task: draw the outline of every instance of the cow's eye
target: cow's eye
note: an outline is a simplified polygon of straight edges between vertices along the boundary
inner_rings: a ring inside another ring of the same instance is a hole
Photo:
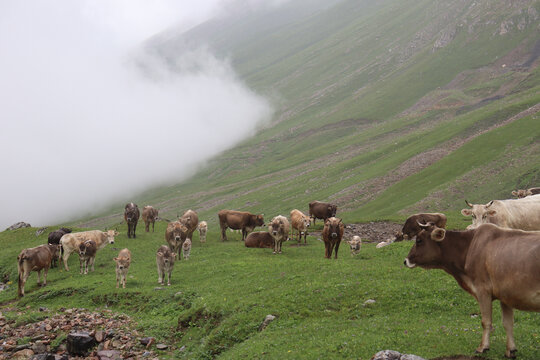
[[[474,214],[472,214],[472,218],[476,219],[476,215]]]
[[[422,239],[421,239],[417,237],[416,239],[416,243],[417,245],[422,243]]]

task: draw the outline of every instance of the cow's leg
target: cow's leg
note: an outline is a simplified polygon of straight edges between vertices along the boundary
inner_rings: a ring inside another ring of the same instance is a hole
[[[95,256],[94,256],[90,258],[91,266],[91,271],[94,272],[94,266],[95,260]]]
[[[69,266],[68,268],[67,262],[71,252],[67,250],[64,249],[63,259],[65,271],[69,271]]]
[[[340,241],[338,241],[335,245],[335,259],[337,259],[338,255],[338,250],[340,245]]]
[[[490,332],[492,328],[492,297],[488,294],[479,294],[477,297],[479,303],[482,321],[483,332],[481,344],[476,350],[477,353],[483,353],[489,349],[490,345]]]
[[[163,275],[164,271],[161,270],[159,264],[157,265],[158,277],[158,283],[160,284],[164,284],[162,283]]]
[[[149,232],[149,227],[150,223],[145,221],[145,232]]]
[[[506,349],[505,356],[508,358],[515,358],[517,350],[515,345],[513,333],[514,317],[513,309],[509,306],[501,302],[500,302],[502,313],[503,326],[505,330],[507,339],[506,340]]]
[[[133,238],[136,238],[136,231],[137,223],[136,221],[133,225]]]
[[[119,284],[120,276],[118,269],[116,271],[116,288],[119,288]]]
[[[47,276],[49,268],[50,267],[46,267],[43,269],[44,277],[42,286],[46,286],[47,282]]]
[[[329,243],[327,242],[325,242],[325,258],[330,258],[329,253]]]
[[[304,244],[307,244],[307,238],[306,240],[307,235],[307,231],[304,231]]]
[[[222,224],[221,226],[221,239],[222,241],[226,241],[227,239],[226,235],[226,231],[227,227],[224,227]]]
[[[24,296],[24,292],[25,284],[30,274],[30,270],[26,271],[26,269],[23,274],[22,281],[21,292],[21,296]]]

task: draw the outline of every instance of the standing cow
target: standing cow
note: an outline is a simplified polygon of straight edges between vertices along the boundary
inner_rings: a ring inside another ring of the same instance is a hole
[[[128,226],[128,230],[127,234],[128,238],[132,238],[130,237],[136,238],[136,229],[137,225],[140,215],[140,213],[137,205],[133,203],[129,203],[125,205],[124,218]]]
[[[125,248],[119,251],[118,256],[113,259],[116,263],[116,288],[119,288],[120,283],[124,289],[126,286],[126,281],[127,275],[131,262],[131,253],[129,249]]]
[[[290,228],[289,222],[286,217],[281,215],[277,215],[279,216],[274,217],[270,223],[269,222],[268,231],[274,240],[274,254],[281,253],[282,251],[282,243],[288,240]]]
[[[62,237],[64,235],[72,232],[72,230],[68,228],[63,227],[59,229],[51,232],[50,232],[48,236],[48,244],[54,244],[59,245],[60,250],[61,248],[61,252],[63,255],[63,250],[61,246],[60,245],[60,240]],[[51,268],[53,267],[57,267],[59,261],[59,257],[54,257],[51,264]]]
[[[307,242],[306,236],[308,235],[307,230],[310,225],[310,218],[299,210],[293,209],[290,213],[292,232],[291,237],[295,237],[294,236],[295,229],[298,233],[297,238],[297,242],[300,243],[302,235],[304,238],[304,243],[305,245]]]
[[[80,274],[83,274],[83,267],[84,269],[84,274],[88,274],[90,267],[92,272],[94,271],[94,266],[95,258],[97,251],[97,246],[94,240],[88,240],[79,245]]]
[[[167,246],[163,244],[157,251],[156,255],[156,259],[158,275],[158,283],[164,285],[165,275],[167,275],[167,285],[170,286],[171,284],[171,276],[173,269],[176,256],[176,253]]]
[[[188,229],[186,226],[179,221],[170,222],[167,227],[166,231],[165,238],[169,246],[173,252],[178,253],[178,260],[181,260],[181,249],[183,244],[187,237]]]
[[[488,350],[490,346],[489,338],[492,327],[492,300],[499,299],[502,312],[503,326],[507,334],[505,357],[515,357],[516,348],[513,336],[513,309],[540,312],[540,231],[526,231],[502,228],[491,224],[483,224],[474,229],[465,231],[447,231],[431,224],[421,224],[424,230],[417,235],[416,241],[404,262],[407,267],[412,268],[419,266],[426,269],[441,269],[454,277],[460,286],[478,301],[482,319],[483,332],[481,344],[476,351],[482,353]]]
[[[396,234],[395,241],[400,241],[404,240],[413,239],[422,229],[419,224],[423,224],[431,222],[435,224],[438,228],[446,228],[447,218],[444,214],[440,213],[418,213],[420,214],[415,214],[408,217],[403,226],[402,230]]]
[[[247,235],[254,230],[255,227],[260,226],[264,226],[264,219],[262,214],[257,215],[246,212],[231,210],[222,210],[218,212],[218,216],[221,229],[221,241],[227,241],[226,233],[226,229],[230,228],[234,230],[242,230],[242,241],[244,241]]]
[[[45,244],[33,248],[23,249],[18,256],[18,294],[20,297],[24,296],[24,289],[27,279],[32,271],[38,271],[37,285],[41,286],[41,271],[43,270],[44,274],[43,285],[45,287],[48,270],[51,264],[53,257],[58,256],[59,250],[59,246],[55,244]]]
[[[334,217],[326,219],[322,233],[323,241],[325,245],[325,258],[330,259],[335,246],[335,259],[337,259],[338,251],[343,236],[344,230],[344,225],[341,219]]]
[[[190,210],[185,211],[183,215],[179,218],[179,222],[186,226],[187,230],[187,238],[192,239],[192,236],[195,230],[197,230],[198,226],[198,214],[194,211],[190,209]]]
[[[313,201],[309,203],[309,215],[313,221],[314,226],[316,219],[322,219],[325,221],[331,217],[335,217],[337,210],[337,205],[329,203],[317,201]]]
[[[201,243],[205,243],[206,241],[206,236],[208,228],[207,222],[205,221],[201,221],[198,226],[199,233],[200,237],[200,241]]]
[[[113,244],[115,239],[114,239],[119,233],[115,230],[109,230],[105,232],[98,230],[93,230],[91,231],[79,232],[66,234],[61,238],[60,243],[62,247],[64,252],[63,257],[64,266],[66,271],[69,271],[68,264],[67,264],[70,254],[75,251],[79,251],[80,244],[88,240],[92,240],[95,241],[98,251],[107,245],[107,243]]]
[[[154,229],[155,221],[157,221],[158,215],[158,210],[154,208],[148,205],[143,207],[142,218],[145,223],[145,231],[149,233],[149,229],[150,223],[152,226],[152,232],[154,232]]]

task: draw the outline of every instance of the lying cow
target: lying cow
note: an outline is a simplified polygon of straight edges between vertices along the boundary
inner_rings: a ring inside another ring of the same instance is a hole
[[[277,215],[279,216],[274,217],[270,223],[269,222],[268,231],[274,240],[274,254],[282,253],[282,243],[288,240],[289,236],[290,227],[288,219],[281,215]]]
[[[408,217],[403,226],[401,232],[396,233],[395,241],[400,241],[404,240],[413,239],[422,229],[417,223],[423,223],[421,224],[432,222],[439,228],[446,228],[447,218],[444,214],[440,213],[418,213],[420,214],[415,214]]]
[[[148,206],[144,206],[142,213],[142,218],[145,223],[145,231],[149,233],[149,229],[150,223],[152,226],[152,232],[154,232],[154,228],[155,222],[158,218],[158,210],[152,207],[152,206],[146,205]]]
[[[326,222],[327,219],[331,217],[335,217],[337,210],[337,205],[329,203],[317,201],[313,201],[309,203],[309,215],[312,220],[315,226],[316,219],[322,219]]]
[[[38,271],[37,285],[41,286],[41,270],[44,274],[42,287],[46,285],[46,281],[48,270],[51,265],[52,259],[59,254],[59,246],[55,244],[45,244],[33,248],[23,249],[18,256],[18,296],[24,296],[24,289],[27,279],[32,271]]]
[[[83,267],[84,269],[84,274],[88,274],[88,271],[91,266],[92,273],[94,270],[94,266],[95,258],[97,251],[97,246],[94,240],[88,240],[79,245],[79,253],[80,269],[80,273],[83,274]]]
[[[122,284],[122,287],[125,288],[127,275],[131,262],[131,252],[126,247],[119,252],[118,256],[113,259],[116,263],[116,288],[119,288],[119,284]]]
[[[351,252],[351,256],[353,256],[359,254],[361,249],[362,241],[360,237],[355,235],[351,240],[347,241],[348,245],[349,244]]]
[[[118,232],[115,230],[109,230],[105,232],[98,230],[94,230],[90,231],[65,234],[61,239],[60,244],[62,247],[64,252],[63,257],[64,266],[66,271],[70,271],[67,263],[70,255],[73,251],[78,251],[80,244],[88,240],[93,240],[96,244],[98,251],[107,245],[107,243],[114,244],[114,237],[118,235]]]
[[[206,237],[208,226],[206,221],[201,221],[198,226],[200,241],[201,243],[205,243],[206,241]]]
[[[461,212],[464,216],[472,216],[472,224],[467,227],[467,229],[473,229],[484,223],[491,223],[501,227],[525,230],[540,230],[540,195],[534,195],[519,199],[493,200],[485,205],[479,204],[472,204],[465,200],[470,209],[462,209]]]
[[[59,229],[51,232],[50,232],[48,236],[48,244],[54,244],[59,245],[60,240],[62,236],[68,233],[72,233],[72,230],[68,228],[63,227]],[[54,257],[50,267],[57,267],[58,265],[57,259],[58,261],[60,257]],[[61,246],[58,247],[62,250]]]
[[[534,188],[524,189],[520,189],[516,191],[512,191],[512,195],[518,198],[523,198],[532,195],[540,194],[540,187],[532,187]]]
[[[330,259],[335,247],[335,259],[337,259],[338,251],[343,236],[344,230],[344,225],[341,219],[334,217],[326,219],[322,233],[323,241],[325,245],[325,258]]]
[[[270,233],[266,231],[260,231],[258,232],[253,232],[248,235],[245,240],[245,246],[251,248],[269,248],[274,249],[274,239]]]
[[[198,220],[198,215],[195,211],[191,210],[187,210],[179,219],[178,221],[187,227],[187,238],[192,239],[192,236],[195,230],[197,230],[199,221]]]
[[[124,218],[126,222],[128,227],[128,231],[127,234],[128,238],[132,238],[130,237],[136,238],[136,229],[139,217],[140,217],[140,213],[137,205],[133,203],[129,203],[125,205]]]
[[[182,259],[181,258],[181,249],[183,244],[186,240],[188,231],[187,227],[179,221],[170,222],[167,227],[166,231],[165,238],[170,248],[173,252],[178,253],[178,260]]]
[[[242,230],[242,241],[244,241],[247,235],[254,230],[255,227],[260,226],[264,226],[264,219],[262,214],[257,215],[246,212],[231,210],[222,210],[218,212],[218,216],[221,230],[221,241],[227,241],[226,230],[228,228],[235,230]]]
[[[167,246],[163,244],[157,251],[156,255],[156,259],[158,275],[158,283],[164,285],[165,276],[167,273],[167,285],[170,286],[171,284],[171,276],[173,269],[176,256],[176,253]]]
[[[306,215],[299,210],[293,209],[290,213],[292,232],[291,237],[294,237],[295,229],[298,233],[297,238],[297,242],[300,243],[302,235],[304,238],[304,243],[305,245],[307,242],[306,236],[308,235],[307,230],[310,225],[311,221],[310,222],[310,217]]]
[[[513,309],[540,312],[540,239],[540,231],[528,232],[520,230],[501,228],[492,224],[482,224],[475,229],[464,231],[447,231],[432,224],[422,224],[423,231],[418,234],[416,241],[405,260],[405,265],[410,268],[418,266],[428,269],[442,269],[454,277],[462,288],[473,296],[479,303],[482,319],[483,334],[481,343],[476,351],[482,353],[490,349],[489,337],[492,325],[492,301],[497,298],[501,304],[503,323],[507,336],[505,357],[515,357],[516,348],[513,337]]]

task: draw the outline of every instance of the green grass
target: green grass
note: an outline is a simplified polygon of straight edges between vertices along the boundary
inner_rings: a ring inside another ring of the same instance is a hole
[[[219,242],[217,231],[210,231],[207,244],[200,244],[196,235],[190,260],[175,263],[171,287],[161,287],[157,282],[155,251],[164,241],[165,223],[158,223],[155,234],[139,232],[137,239],[127,239],[124,227],[114,245],[108,245],[98,253],[95,272],[88,275],[79,275],[77,255],[72,255],[69,262],[71,271],[50,269],[47,288],[36,288],[36,275],[32,273],[27,284],[25,297],[16,302],[16,283],[0,294],[0,303],[8,303],[24,313],[21,324],[39,320],[43,315],[37,309],[44,306],[54,311],[59,308],[79,307],[98,310],[106,308],[132,316],[140,331],[172,346],[170,353],[161,353],[161,358],[263,358],[312,359],[319,358],[368,359],[379,350],[392,349],[429,358],[455,354],[471,354],[480,341],[480,319],[470,316],[479,312],[475,300],[463,291],[450,276],[438,270],[406,269],[402,263],[412,243],[404,242],[380,249],[371,244],[364,244],[361,254],[353,258],[344,243],[340,249],[339,260],[323,259],[324,247],[315,237],[309,237],[307,246],[290,246],[291,242],[285,244],[283,254],[273,255],[271,249],[247,249],[234,233],[226,243]],[[0,245],[3,249],[0,259],[0,273],[12,273],[11,280],[16,279],[16,255],[22,248],[37,245],[45,240],[44,234],[37,239],[33,233],[35,229],[23,229],[0,233]],[[532,359],[540,357],[538,346],[538,314],[517,311],[515,333],[521,359]],[[113,258],[122,247],[129,247],[133,256],[126,289],[116,289]],[[501,359],[504,352],[504,333],[500,319],[500,311],[495,307],[494,332],[492,336],[492,349],[485,359]],[[259,332],[258,327],[268,313],[277,317],[264,331]],[[367,299],[376,300],[374,304],[363,306]],[[8,312],[5,317],[15,316]]]

